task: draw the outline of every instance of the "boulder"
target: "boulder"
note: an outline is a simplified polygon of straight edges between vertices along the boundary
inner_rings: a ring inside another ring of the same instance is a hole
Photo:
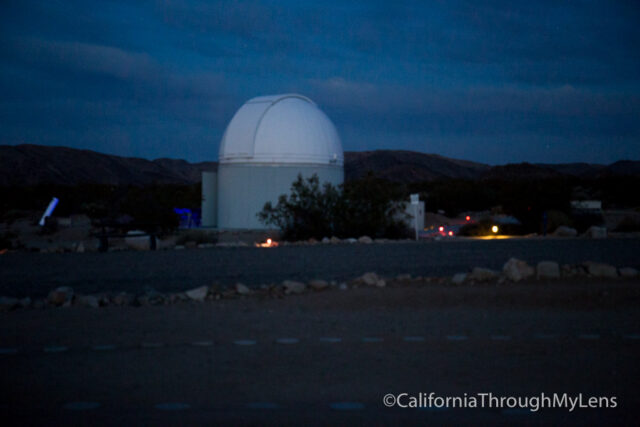
[[[606,278],[617,278],[618,276],[617,267],[603,263],[589,262],[584,263],[587,270],[588,274],[595,277]]]
[[[249,295],[251,292],[249,288],[245,285],[241,283],[236,283],[235,288],[236,288],[236,292],[240,295]]]
[[[572,265],[568,264],[565,264],[561,266],[561,276],[567,278],[574,277],[578,275],[576,267]]]
[[[560,268],[558,263],[553,261],[542,261],[537,264],[536,270],[537,278],[542,279],[553,279],[560,278]]]
[[[140,236],[135,235],[145,234],[145,232],[141,230],[132,230],[127,233],[127,237],[125,237],[125,242],[128,247],[132,249],[142,251],[150,249],[150,239],[148,235]]]
[[[336,244],[341,243],[341,241],[338,237],[334,236],[332,236],[330,240],[330,241],[332,244]]]
[[[456,273],[452,278],[452,283],[457,284],[457,285],[461,284],[466,280],[467,276],[467,274],[465,273]]]
[[[384,287],[386,286],[386,283],[384,279],[380,277],[375,273],[373,272],[368,272],[370,273],[366,273],[361,277],[361,281],[367,285],[371,286]]]
[[[143,294],[137,297],[138,304],[143,305],[159,305],[163,304],[165,299],[164,295],[152,289],[149,289]]]
[[[639,273],[637,269],[629,267],[619,268],[619,273],[621,277],[628,278],[632,278],[637,277]]]
[[[344,282],[343,282],[339,284],[338,287],[339,290],[344,291],[348,290],[348,285]]]
[[[0,310],[1,312],[13,310],[13,309],[18,307],[19,305],[19,301],[17,298],[9,297],[0,297]]]
[[[323,239],[322,237],[321,243],[326,244],[330,244],[331,242],[331,241],[328,237],[324,237]]]
[[[360,236],[362,237],[358,238],[358,242],[361,243],[365,244],[369,244],[373,243],[373,240],[368,236]]]
[[[30,297],[27,297],[20,299],[18,302],[19,307],[24,308],[28,308],[32,305],[32,301]]]
[[[208,287],[206,286],[200,286],[200,287],[189,290],[184,293],[191,299],[195,301],[204,301],[207,295],[208,291]]]
[[[100,306],[105,306],[109,305],[112,301],[112,296],[108,293],[101,293],[93,295],[98,299],[98,301]]]
[[[100,303],[99,299],[95,296],[91,295],[79,295],[81,296],[77,296],[75,300],[75,304],[82,306],[94,308],[98,308],[100,307]]]
[[[354,238],[347,238],[346,241],[348,243],[353,244],[358,242],[358,240]]]
[[[503,272],[506,278],[511,281],[516,282],[531,277],[535,274],[533,267],[529,266],[525,261],[514,258],[510,258],[503,266]]]
[[[311,280],[308,285],[314,290],[318,291],[323,290],[329,287],[329,283],[328,282],[324,280],[317,279],[315,280]]]
[[[585,237],[592,238],[606,238],[607,236],[607,231],[606,227],[603,227],[591,226],[584,234]]]
[[[182,302],[190,300],[189,299],[185,293],[178,292],[178,293],[171,294],[168,298],[170,303],[175,303]]]
[[[376,284],[379,279],[376,273],[374,272],[367,272],[360,277],[359,280],[360,281],[367,285],[372,286],[376,285]]]
[[[59,287],[49,292],[47,299],[47,303],[51,305],[56,306],[70,305],[74,295],[72,288],[68,287]]]
[[[489,281],[497,279],[499,275],[499,273],[493,270],[479,267],[475,267],[472,271],[467,277],[468,280],[471,280],[481,282]]]
[[[167,236],[169,237],[163,239],[157,238],[156,239],[156,246],[158,250],[164,250],[171,249],[175,248],[177,239],[177,236]]]
[[[396,280],[399,281],[410,281],[412,277],[411,276],[410,274],[401,274],[397,276],[396,275]]]
[[[121,292],[113,297],[112,299],[112,303],[119,306],[127,306],[132,305],[135,301],[135,295],[124,292]]]
[[[573,228],[566,226],[559,226],[552,234],[552,235],[560,237],[576,237],[577,235],[577,230]]]
[[[375,272],[367,272],[357,279],[356,280],[370,286],[385,287],[386,285],[386,281],[382,278],[378,276]]]
[[[79,242],[76,247],[75,251],[78,253],[84,253],[85,251],[85,246],[83,242]]]
[[[286,294],[298,294],[303,293],[306,289],[306,284],[302,282],[287,280],[286,280],[282,282],[282,285]]]

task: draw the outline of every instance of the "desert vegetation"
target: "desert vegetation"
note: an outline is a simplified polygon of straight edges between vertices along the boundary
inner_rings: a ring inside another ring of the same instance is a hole
[[[377,179],[370,173],[365,178],[348,182],[337,187],[328,183],[320,184],[317,175],[307,178],[300,176],[292,185],[290,195],[280,195],[277,205],[267,202],[258,217],[265,225],[279,228],[282,232],[282,237],[287,240],[299,240],[311,238],[321,239],[330,236],[344,237],[355,236],[368,236],[382,238],[395,238],[404,237],[408,235],[402,216],[402,204],[398,202],[403,198],[402,189],[383,180]]]

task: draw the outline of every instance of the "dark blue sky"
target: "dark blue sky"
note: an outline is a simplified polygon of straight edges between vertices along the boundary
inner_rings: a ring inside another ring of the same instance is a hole
[[[640,7],[636,1],[496,1],[460,0],[397,2],[328,0],[320,2],[287,1],[178,1],[5,0],[0,7],[0,144],[30,143],[68,146],[127,156],[184,158],[190,161],[214,160],[225,125],[245,100],[260,95],[295,91],[313,98],[337,125],[345,150],[406,149],[496,164],[511,162],[589,162],[608,163],[621,159],[640,159]]]

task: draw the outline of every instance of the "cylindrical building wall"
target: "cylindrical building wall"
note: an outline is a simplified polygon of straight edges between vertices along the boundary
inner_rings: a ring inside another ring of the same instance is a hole
[[[202,171],[202,193],[201,216],[201,227],[217,227],[217,172],[212,172]]]
[[[302,165],[288,164],[226,164],[220,163],[218,170],[218,228],[223,229],[265,229],[269,228],[259,221],[257,215],[268,201],[275,205],[280,195],[285,194],[289,196],[292,184],[300,173],[305,179],[317,173],[320,183],[328,182],[336,186],[343,183],[344,173],[342,166],[311,164]]]

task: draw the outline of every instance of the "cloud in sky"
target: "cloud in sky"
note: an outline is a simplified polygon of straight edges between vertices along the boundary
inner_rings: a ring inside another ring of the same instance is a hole
[[[222,132],[237,108],[251,96],[296,91],[314,99],[336,123],[346,150],[389,148],[409,149],[492,163],[524,161],[566,162],[571,161],[611,162],[623,158],[640,159],[640,29],[640,8],[633,3],[590,0],[567,2],[470,1],[462,0],[422,2],[342,1],[313,2],[252,0],[248,1],[50,1],[24,0],[5,3],[0,25],[0,143],[14,144],[23,142],[70,146],[129,156],[185,158],[192,161],[215,159]]]

